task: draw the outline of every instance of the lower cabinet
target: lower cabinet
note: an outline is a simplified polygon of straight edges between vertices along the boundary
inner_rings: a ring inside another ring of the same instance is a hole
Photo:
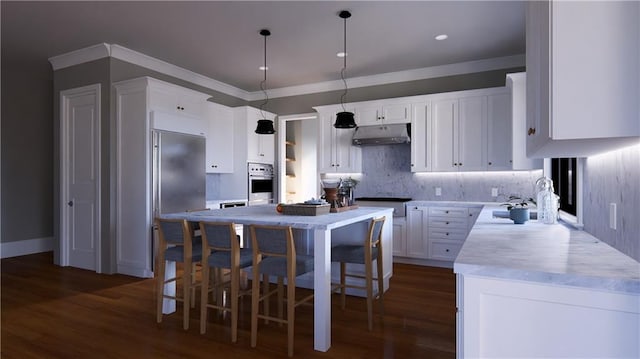
[[[406,219],[401,217],[393,217],[393,243],[392,247],[394,256],[406,256]]]
[[[640,346],[637,341],[640,336],[640,311],[639,298],[637,294],[537,282],[463,274],[457,273],[457,341],[456,357],[461,358],[484,358],[499,357],[506,358],[543,357],[566,358],[640,358]]]
[[[415,205],[407,206],[406,229],[406,237],[402,247],[398,244],[398,249],[394,246],[394,256],[420,259],[426,259],[453,262],[461,249],[481,210],[480,206],[468,206]]]

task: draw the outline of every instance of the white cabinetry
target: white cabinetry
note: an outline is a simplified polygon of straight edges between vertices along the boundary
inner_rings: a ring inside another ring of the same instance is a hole
[[[499,278],[457,274],[457,358],[522,358],[526,357],[583,358],[638,358],[640,354],[638,339],[640,316],[640,307],[637,294],[532,282]]]
[[[462,247],[469,231],[468,220],[469,222],[469,212],[467,208],[463,207],[429,207],[428,229],[429,255],[430,259],[453,261]]]
[[[406,223],[406,249],[404,253],[394,251],[395,256],[419,259],[428,259],[436,261],[442,261],[453,262],[458,254],[481,210],[480,206],[467,205],[463,206],[458,205],[453,206],[429,204],[427,205],[408,205]]]
[[[510,169],[515,170],[524,170],[541,169],[543,166],[543,159],[528,158],[526,152],[526,142],[527,138],[526,133],[526,110],[527,101],[526,96],[526,72],[508,74],[506,80],[506,85],[510,92],[511,97],[510,106],[510,120],[507,125],[500,127],[497,118],[492,125],[490,115],[489,143],[489,150],[490,162],[492,157],[491,152],[497,150],[497,148],[492,148],[492,141],[501,141],[500,136],[506,136],[501,139],[503,143],[510,143],[511,147],[510,155],[511,154]],[[507,129],[510,132],[506,133]]]
[[[406,257],[423,259],[428,258],[427,227],[428,217],[428,207],[424,206],[407,206],[406,214],[407,218]]]
[[[341,106],[330,106],[328,107],[318,107],[314,108],[319,113],[318,130],[319,134],[318,145],[318,171],[321,173],[354,173],[361,172],[362,164],[360,148],[352,145],[352,139],[355,129],[337,129],[333,127],[336,113],[342,111]],[[346,109],[350,112],[354,109]]]
[[[411,103],[386,101],[375,101],[359,104],[355,104],[355,119],[358,126],[384,124],[411,123]]]
[[[431,136],[432,152],[432,171],[463,171],[482,170],[486,169],[486,143],[487,101],[486,96],[476,96],[457,99],[439,99],[432,101],[432,132]]]
[[[152,257],[152,174],[151,129],[157,129],[195,134],[204,136],[207,130],[204,109],[208,95],[150,78],[144,77],[114,84],[115,93],[116,143],[116,201],[115,208],[116,226],[115,231],[117,272],[138,277],[153,277]]]
[[[234,108],[236,125],[240,121],[244,124],[245,131],[240,133],[242,138],[236,138],[236,140],[246,144],[247,153],[246,156],[246,162],[251,162],[273,164],[275,160],[275,134],[256,134],[255,131],[258,120],[264,118],[271,120],[276,119],[274,114],[251,107],[244,106],[242,107]]]
[[[411,125],[411,172],[424,172],[432,170],[432,160],[431,133],[432,129],[431,112],[431,102],[425,101],[411,105],[413,114]]]
[[[406,256],[406,252],[407,248],[406,243],[406,219],[401,217],[393,217],[393,256]]]
[[[635,1],[607,2],[530,1],[527,5],[526,33],[527,101],[527,156],[532,157],[583,157],[638,143],[640,133],[640,2]]]
[[[487,150],[487,170],[511,170],[513,161],[512,134],[512,123],[513,119],[511,109],[511,94],[507,92],[499,94],[495,94],[487,96],[487,140],[486,144]],[[521,142],[523,150],[525,145]]]
[[[234,153],[233,149],[234,143],[234,116],[231,108],[210,102],[206,102],[206,106],[208,121],[208,131],[206,141],[206,173],[234,173]]]

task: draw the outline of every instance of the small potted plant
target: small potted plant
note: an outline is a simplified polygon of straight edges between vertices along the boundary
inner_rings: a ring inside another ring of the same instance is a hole
[[[523,224],[530,219],[530,212],[528,206],[529,202],[533,202],[531,198],[527,199],[524,199],[517,196],[509,196],[509,202],[502,204],[506,206],[509,213],[509,218],[514,221],[514,224]]]

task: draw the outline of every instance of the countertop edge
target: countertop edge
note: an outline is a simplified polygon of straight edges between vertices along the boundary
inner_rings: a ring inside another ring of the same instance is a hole
[[[496,232],[496,223],[499,221],[492,218],[491,212],[500,208],[494,204],[483,204],[483,208],[478,221],[474,225],[458,256],[454,262],[453,272],[457,274],[523,281],[550,285],[565,286],[616,292],[640,296],[640,263],[622,253],[588,233],[560,224],[553,226],[512,225],[516,227],[500,227],[499,231],[507,230],[516,230],[522,233],[522,229],[528,230],[537,235],[545,235],[546,231],[560,229],[555,226],[563,226],[569,234],[569,239],[565,239],[566,244],[559,240],[559,247],[571,253],[575,241],[579,246],[585,238],[599,244],[593,250],[604,250],[607,258],[619,258],[629,273],[636,269],[639,276],[631,278],[612,274],[612,269],[603,268],[602,276],[597,274],[593,270],[601,257],[599,253],[569,254],[575,256],[568,259],[567,272],[545,270],[542,263],[538,269],[535,264],[526,264],[518,263],[510,266],[504,256],[508,254],[508,249],[513,249],[514,257],[519,258],[528,251],[535,257],[538,253],[542,261],[546,259],[544,253],[536,252],[532,249],[518,246],[518,242],[506,242],[513,239],[494,238],[498,236],[509,237],[510,233]],[[484,245],[487,248],[496,244],[500,245],[500,252],[496,251],[496,258],[479,258],[471,253]],[[593,264],[589,273],[580,273],[580,268],[589,267],[591,259]],[[572,266],[576,260],[582,261],[577,269]],[[534,243],[535,238],[526,244]],[[552,244],[555,239],[547,241]]]

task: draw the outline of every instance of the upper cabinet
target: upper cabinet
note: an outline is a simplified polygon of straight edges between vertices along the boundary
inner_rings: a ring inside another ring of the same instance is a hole
[[[432,122],[431,119],[431,103],[428,99],[412,105],[411,137],[411,172],[426,172],[432,170],[431,141]]]
[[[389,101],[374,101],[357,104],[353,104],[355,107],[355,121],[359,126],[384,124],[411,123],[411,103],[399,101],[387,100]]]
[[[486,169],[486,139],[487,103],[486,96],[473,96],[469,97],[440,99],[432,101],[432,130],[431,134],[432,154],[432,171],[469,171]]]
[[[235,139],[243,142],[240,143],[246,143],[246,162],[250,162],[274,164],[275,158],[275,134],[256,134],[255,131],[258,120],[265,118],[273,121],[277,115],[251,107],[244,106],[235,108],[236,127],[241,122],[245,131],[240,131],[240,138]]]
[[[319,115],[318,126],[319,139],[318,144],[318,169],[319,173],[354,173],[361,172],[362,167],[361,148],[352,145],[352,139],[355,129],[337,129],[333,127],[336,113],[341,112],[343,108],[339,105],[331,106],[314,107]],[[351,108],[347,108],[347,111],[355,111]]]
[[[526,107],[527,102],[526,95],[526,88],[527,76],[525,72],[508,74],[506,80],[507,87],[510,91],[510,98],[509,105],[510,111],[509,115],[510,120],[501,125],[497,119],[501,116],[494,117],[494,125],[490,120],[489,138],[489,160],[498,163],[491,155],[492,142],[502,139],[511,139],[510,144],[510,169],[515,170],[524,170],[539,169],[543,168],[543,159],[527,157],[526,150],[526,143],[527,139],[526,130],[527,126],[526,121]]]
[[[208,122],[208,131],[206,139],[206,173],[234,173],[234,153],[233,149],[234,143],[234,116],[231,108],[211,102],[206,102],[206,110]]]
[[[528,1],[526,25],[527,108],[526,145],[528,157],[583,157],[638,143],[640,136],[640,13],[640,3],[635,1],[625,2],[602,2]]]

